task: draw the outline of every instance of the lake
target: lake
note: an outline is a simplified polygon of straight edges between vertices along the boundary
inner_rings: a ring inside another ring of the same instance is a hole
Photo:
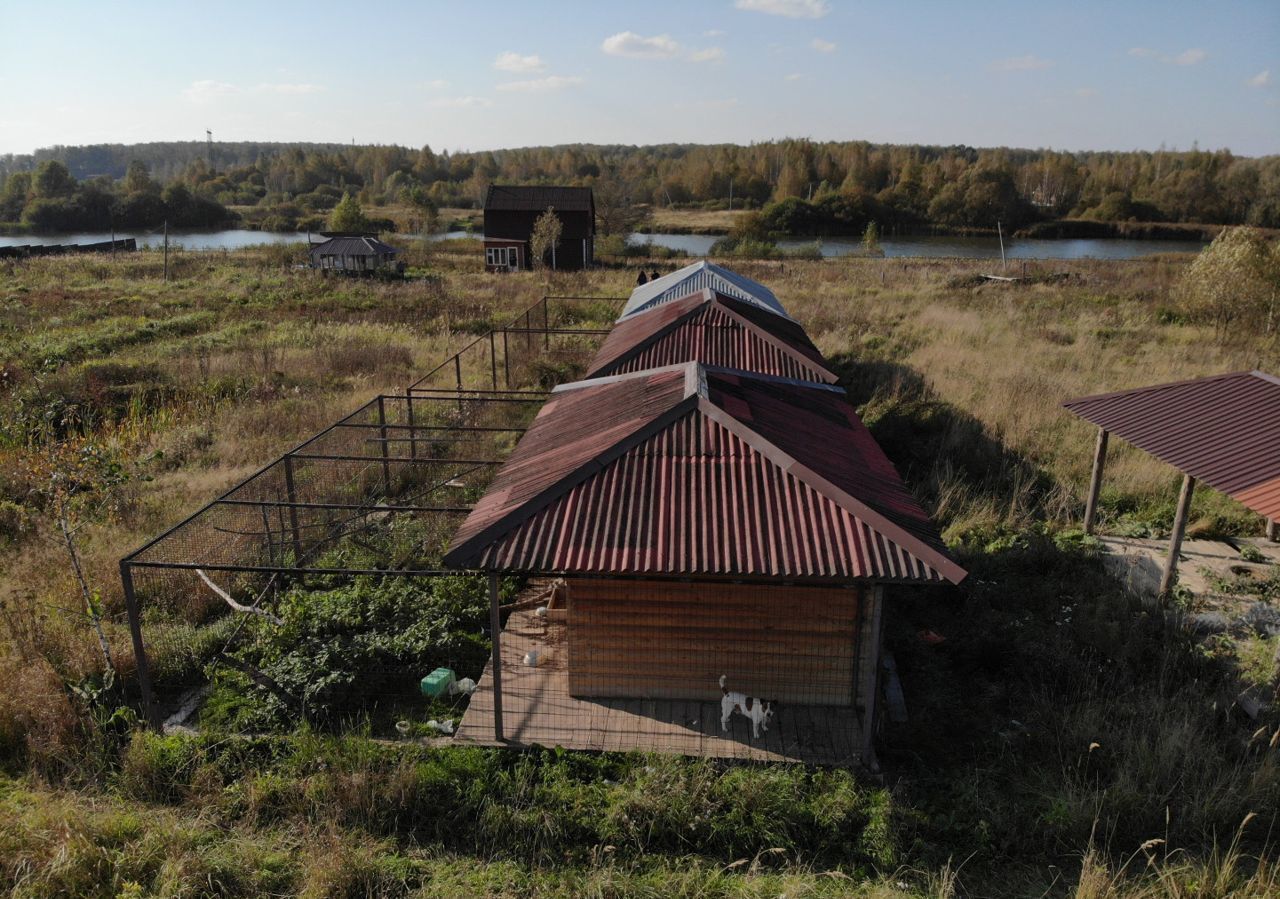
[[[1205,246],[1201,242],[1133,239],[1005,239],[1005,252],[1008,259],[1073,259],[1090,258],[1114,260],[1136,258],[1163,253],[1198,252]],[[886,257],[921,257],[1000,258],[1000,242],[996,237],[916,236],[883,238],[880,243]],[[718,237],[705,235],[653,234],[632,234],[627,241],[632,244],[651,242],[655,245],[686,251],[691,256],[705,256]],[[862,246],[858,239],[821,239],[821,249],[823,257],[837,257],[860,251]],[[812,247],[814,239],[784,239],[777,242],[781,248]]]
[[[1122,239],[1007,239],[1005,246],[1008,259],[1129,259],[1162,253],[1197,252],[1205,245],[1197,241]],[[1000,257],[999,240],[994,237],[917,236],[884,238],[880,244],[887,257],[949,257],[995,259]],[[192,250],[233,250],[252,245],[301,243],[307,240],[306,232],[270,232],[237,229],[217,231],[170,232],[170,245]],[[630,234],[628,242],[635,245],[650,242],[654,245],[684,251],[693,257],[705,256],[718,237],[710,235],[657,234]],[[0,236],[0,247],[33,244],[75,244],[111,240],[111,232],[87,232],[73,234]],[[847,255],[861,249],[858,239],[832,239],[821,240],[822,255],[828,257]],[[163,233],[148,231],[116,231],[116,239],[135,237],[140,247],[160,247],[163,243]],[[452,231],[428,236],[431,241],[478,237],[482,235],[462,231]],[[785,239],[777,242],[781,248],[811,247],[813,239]]]
[[[178,246],[191,250],[233,250],[252,245],[306,243],[306,232],[269,232],[240,229],[215,231],[169,231],[170,248]],[[32,244],[83,244],[112,240],[112,232],[103,232],[87,232],[50,235],[27,234],[19,235],[0,235],[0,246],[16,246]],[[163,231],[133,231],[119,230],[114,233],[116,239],[136,238],[139,247],[162,247],[164,240]]]

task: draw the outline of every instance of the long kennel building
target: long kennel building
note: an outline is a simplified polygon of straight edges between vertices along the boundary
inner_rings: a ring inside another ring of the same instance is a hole
[[[883,603],[893,585],[957,583],[966,575],[948,556],[935,528],[854,411],[807,336],[763,287],[732,273],[733,298],[716,294],[725,283],[692,285],[690,293],[625,311],[590,370],[600,376],[558,387],[453,539],[446,565],[564,580],[545,609],[517,608],[498,629],[497,667],[491,661],[459,729],[459,739],[481,743],[558,745],[578,749],[648,749],[710,756],[792,760],[823,764],[871,764]],[[773,703],[770,727],[757,738],[741,715],[720,729],[721,675],[730,689]],[[803,365],[803,378],[777,375],[778,359]],[[707,315],[735,338],[706,340]],[[630,371],[617,360],[647,358],[661,365]],[[764,313],[751,320],[729,304],[736,301]],[[761,340],[783,356],[758,353]],[[773,302],[742,297],[759,290]]]

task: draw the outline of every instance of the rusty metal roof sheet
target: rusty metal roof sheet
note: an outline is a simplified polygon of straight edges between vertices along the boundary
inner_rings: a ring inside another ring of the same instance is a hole
[[[768,288],[756,281],[722,266],[704,260],[679,269],[635,288],[619,317],[619,321],[640,313],[646,312],[689,295],[697,290],[710,289],[735,298],[785,318],[790,317],[778,299]]]
[[[626,318],[616,324],[587,370],[586,378],[644,370],[684,362],[697,362],[797,379],[834,383],[838,377],[827,368],[824,358],[798,323],[707,288],[643,314]]]
[[[947,555],[937,533],[838,388],[692,364],[565,385],[532,426],[455,538],[445,562],[452,566],[540,572],[736,576],[818,580],[876,579],[921,582],[960,581],[965,573]]]
[[[1080,398],[1063,404],[1073,413],[1122,438],[1214,488],[1228,494],[1265,517],[1280,520],[1280,379],[1258,371],[1234,373]]]

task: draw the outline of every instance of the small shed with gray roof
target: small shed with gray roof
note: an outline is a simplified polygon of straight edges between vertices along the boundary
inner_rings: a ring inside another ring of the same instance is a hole
[[[326,234],[326,241],[310,245],[311,268],[327,272],[337,272],[356,275],[368,275],[380,272],[391,272],[402,271],[402,267],[396,265],[396,258],[400,251],[373,236],[348,234]]]

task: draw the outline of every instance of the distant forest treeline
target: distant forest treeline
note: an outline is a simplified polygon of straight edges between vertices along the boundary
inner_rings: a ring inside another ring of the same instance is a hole
[[[1280,156],[1238,158],[1228,151],[1078,152],[787,140],[749,145],[578,145],[457,153],[400,147],[319,144],[216,143],[211,162],[204,142],[46,148],[29,155],[0,156],[0,221],[35,230],[155,226],[167,218],[171,225],[210,226],[232,221],[269,230],[321,227],[330,209],[349,191],[367,206],[400,206],[412,209],[416,224],[430,228],[440,207],[478,207],[490,183],[568,183],[594,186],[602,231],[610,234],[633,226],[639,208],[657,205],[750,208],[762,210],[761,224],[771,232],[795,234],[859,233],[871,220],[887,231],[921,227],[992,228],[997,220],[1012,229],[1040,221],[1071,219],[1280,226]]]

